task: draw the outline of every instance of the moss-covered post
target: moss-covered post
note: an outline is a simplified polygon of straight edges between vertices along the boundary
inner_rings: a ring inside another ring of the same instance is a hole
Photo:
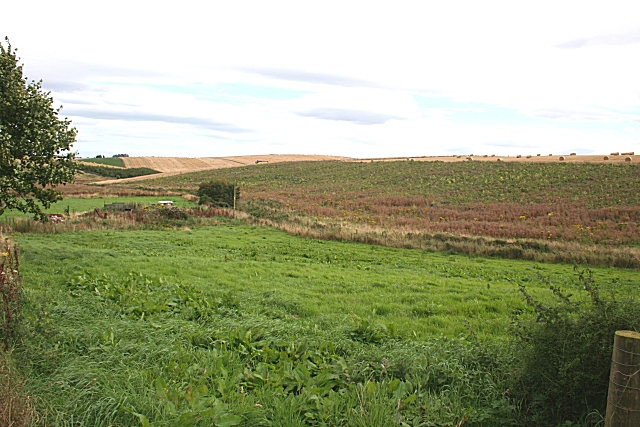
[[[640,333],[632,331],[617,331],[615,334],[606,413],[605,420],[605,427],[633,427],[640,426]]]

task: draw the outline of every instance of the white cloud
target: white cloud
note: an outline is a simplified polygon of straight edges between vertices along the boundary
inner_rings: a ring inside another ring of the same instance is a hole
[[[80,130],[77,148],[84,156],[124,151],[132,154],[202,156],[281,152],[369,156],[420,155],[483,150],[505,155],[529,147],[551,152],[575,149],[608,152],[611,148],[640,151],[638,134],[630,124],[640,120],[640,5],[633,1],[594,6],[579,2],[447,2],[443,3],[399,2],[376,7],[364,2],[183,2],[170,8],[149,2],[114,2],[104,3],[35,1],[27,13],[18,2],[3,6],[0,24],[23,59],[27,76],[40,79]],[[485,124],[466,120],[449,109],[421,109],[413,99],[414,93],[455,100],[465,117],[490,105],[544,121],[535,125],[506,116],[496,125],[496,113]]]

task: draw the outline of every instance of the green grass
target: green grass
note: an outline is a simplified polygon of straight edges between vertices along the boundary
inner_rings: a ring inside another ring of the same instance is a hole
[[[635,190],[640,184],[640,165],[554,163],[424,162],[385,162],[363,163],[326,161],[328,162],[296,162],[203,171],[146,181],[150,187],[189,189],[194,190],[202,182],[219,179],[241,182],[242,191],[253,194],[290,193],[294,199],[301,193],[325,194],[327,203],[367,196],[382,197],[422,196],[437,204],[456,205],[474,203],[518,203],[526,205],[532,203],[581,202],[590,208],[620,205],[631,206],[640,206],[640,194]]]
[[[508,385],[510,319],[513,312],[526,307],[517,289],[521,282],[540,300],[551,300],[541,275],[575,294],[579,286],[571,266],[474,258],[358,244],[302,239],[271,229],[232,225],[180,231],[94,231],[49,235],[26,234],[15,236],[22,253],[21,270],[29,299],[23,342],[17,348],[28,383],[27,388],[47,425],[134,425],[148,419],[154,426],[185,425],[215,425],[392,425],[396,424],[455,425],[468,416],[470,426],[512,425],[518,410],[503,394]],[[636,295],[639,272],[602,268],[593,271],[602,291]]]
[[[186,200],[179,196],[133,196],[129,197],[115,197],[93,198],[67,198],[51,205],[49,209],[43,211],[47,213],[56,213],[63,214],[68,207],[69,213],[80,213],[90,211],[96,208],[102,209],[105,204],[109,204],[117,202],[128,203],[135,203],[149,205],[155,204],[161,200],[170,200],[174,202],[174,206],[181,207],[193,207],[195,204]],[[0,218],[0,223],[8,221],[17,218],[27,218],[32,216],[16,210],[7,210]]]
[[[92,158],[80,159],[79,162],[93,163],[103,165],[108,165],[123,168],[125,167],[124,163],[122,159],[117,157],[111,157],[107,158]]]

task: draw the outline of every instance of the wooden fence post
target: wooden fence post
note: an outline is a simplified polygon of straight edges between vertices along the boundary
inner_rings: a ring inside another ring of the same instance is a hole
[[[632,331],[616,331],[614,339],[613,352],[605,420],[605,427],[627,427],[640,426],[640,333]]]

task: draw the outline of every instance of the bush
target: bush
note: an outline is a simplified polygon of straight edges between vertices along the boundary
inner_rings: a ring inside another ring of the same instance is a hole
[[[519,357],[522,363],[513,388],[513,396],[522,401],[526,424],[555,426],[563,422],[578,422],[585,425],[591,425],[602,419],[599,415],[605,412],[614,335],[617,330],[640,330],[640,306],[631,299],[619,300],[612,296],[607,299],[602,297],[589,269],[578,273],[578,278],[588,296],[585,302],[576,302],[559,288],[548,284],[557,302],[552,305],[546,305],[535,300],[522,285],[521,290],[529,306],[535,311],[537,319],[523,322],[516,320],[514,328],[517,336]],[[593,419],[589,419],[589,414],[595,415]]]
[[[77,162],[78,169],[84,172],[106,177],[120,179],[157,174],[161,172],[148,168],[117,168],[91,165],[81,162]]]
[[[200,198],[199,204],[208,204],[220,207],[230,207],[234,206],[234,187],[235,189],[235,196],[236,202],[240,197],[240,188],[226,181],[211,181],[209,182],[200,184],[197,194]]]
[[[8,238],[0,241],[0,339],[2,343],[2,347],[5,352],[9,351],[11,340],[15,338],[18,321],[21,313],[23,298],[23,292],[22,283],[19,273],[18,249]]]

